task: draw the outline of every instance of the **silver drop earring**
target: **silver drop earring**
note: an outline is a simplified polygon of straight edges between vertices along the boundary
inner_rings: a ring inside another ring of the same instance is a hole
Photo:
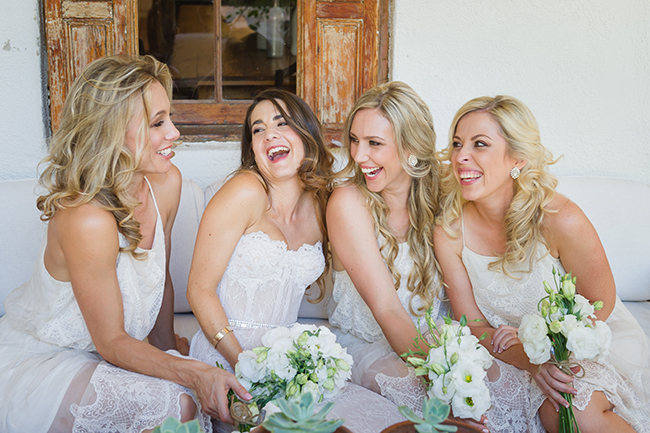
[[[409,156],[407,160],[408,164],[412,167],[416,167],[418,163],[418,160],[416,156],[412,154]]]
[[[520,173],[520,169],[519,168],[515,166],[515,168],[514,166],[510,172],[510,176],[515,180],[519,177]]]

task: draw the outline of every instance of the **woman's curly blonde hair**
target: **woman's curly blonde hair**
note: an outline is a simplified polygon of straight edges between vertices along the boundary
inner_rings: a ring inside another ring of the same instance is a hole
[[[546,207],[554,197],[557,180],[548,170],[548,166],[556,162],[551,153],[541,143],[537,121],[528,107],[515,97],[499,95],[495,97],[479,97],[468,102],[459,109],[453,119],[449,134],[449,146],[438,155],[444,161],[451,161],[454,148],[454,138],[459,121],[466,115],[473,112],[487,112],[500,125],[501,133],[507,143],[507,152],[512,156],[526,160],[519,177],[514,182],[514,195],[504,219],[506,231],[506,252],[488,266],[492,270],[500,270],[508,276],[513,276],[507,271],[511,266],[528,261],[529,271],[533,268],[535,246],[540,243],[547,245],[542,233],[542,229],[545,213],[551,211]],[[461,234],[451,228],[452,223],[460,217],[464,203],[460,187],[453,170],[447,170],[442,182],[443,196],[438,224],[451,236],[457,237]]]
[[[126,56],[114,56],[98,59],[88,65],[73,83],[63,108],[61,125],[50,140],[48,156],[41,161],[46,167],[40,177],[40,183],[49,191],[37,199],[37,207],[42,212],[41,219],[46,221],[52,218],[57,210],[80,206],[92,201],[115,216],[119,231],[129,240],[129,246],[121,250],[142,257],[134,251],[141,240],[140,223],[134,219],[134,209],[139,203],[128,191],[142,154],[141,149],[149,143],[149,124],[151,104],[150,85],[156,81],[163,85],[171,101],[172,79],[167,67],[150,56],[137,58]],[[125,135],[132,119],[140,119],[137,134],[138,150],[134,156],[125,146]]]
[[[425,304],[425,311],[439,293],[441,286],[437,277],[439,267],[434,255],[433,240],[435,217],[438,211],[440,191],[439,176],[440,165],[436,157],[435,141],[436,137],[432,117],[426,103],[405,83],[396,81],[379,85],[365,92],[355,104],[345,122],[343,133],[343,142],[349,158],[347,166],[336,176],[336,179],[347,179],[336,185],[355,185],[364,196],[375,223],[376,233],[381,235],[386,241],[380,248],[397,290],[401,284],[401,277],[395,266],[399,245],[387,222],[390,209],[381,194],[369,190],[363,174],[350,155],[350,131],[355,116],[360,110],[371,109],[376,110],[391,123],[399,160],[403,168],[412,178],[408,201],[408,208],[410,224],[407,234],[407,241],[414,264],[407,281],[408,290],[412,292],[409,309],[415,314],[422,314],[423,311],[413,311],[412,304],[413,296],[419,295]],[[408,155],[414,155],[418,160],[417,166],[413,167],[407,163]]]

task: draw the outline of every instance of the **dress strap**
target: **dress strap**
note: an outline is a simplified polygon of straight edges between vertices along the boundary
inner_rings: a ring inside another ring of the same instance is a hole
[[[153,201],[157,214],[157,222],[160,222],[161,220],[160,214],[156,199],[154,194],[153,189],[149,181],[146,176],[144,178],[148,185],[150,190]]]
[[[464,233],[465,229],[464,224],[464,211],[463,213],[461,209],[461,235],[463,247],[465,248],[465,242]]]

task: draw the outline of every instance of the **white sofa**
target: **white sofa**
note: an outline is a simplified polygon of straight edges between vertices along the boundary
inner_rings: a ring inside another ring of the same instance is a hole
[[[558,190],[568,196],[582,208],[597,229],[606,251],[616,281],[618,294],[641,324],[647,335],[650,335],[650,225],[646,219],[650,212],[650,186],[636,181],[602,177],[565,177],[560,179]],[[0,298],[1,302],[12,289],[29,279],[45,230],[45,224],[39,221],[39,213],[35,206],[35,180],[0,181]],[[204,191],[192,180],[184,179],[181,202],[172,237],[171,272],[175,289],[175,326],[178,333],[189,338],[196,332],[198,326],[185,297],[187,281],[198,224],[205,206],[221,183],[216,181]],[[326,300],[316,305],[303,301],[300,311],[301,321],[320,322],[326,319]],[[4,307],[0,304],[0,315],[4,315]]]

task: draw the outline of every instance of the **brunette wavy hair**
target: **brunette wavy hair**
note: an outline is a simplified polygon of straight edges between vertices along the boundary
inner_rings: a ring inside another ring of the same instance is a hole
[[[140,149],[149,143],[149,125],[151,104],[150,85],[156,81],[162,85],[171,99],[172,79],[167,67],[150,56],[134,57],[119,55],[96,60],[89,64],[72,84],[63,108],[61,125],[51,138],[49,145],[49,155],[40,162],[46,166],[40,177],[40,182],[48,192],[37,199],[37,207],[42,212],[41,219],[47,221],[60,209],[80,206],[93,201],[101,208],[113,213],[119,229],[129,242],[129,246],[120,250],[143,257],[134,251],[141,240],[140,225],[134,218],[134,209],[139,203],[128,191],[141,157]],[[138,127],[137,136],[138,149],[135,156],[125,147],[125,135],[132,119],[141,117]]]
[[[350,155],[350,131],[354,118],[359,111],[367,109],[375,109],[389,121],[392,127],[399,159],[403,168],[412,178],[408,200],[408,209],[410,224],[407,234],[407,242],[414,265],[408,277],[407,286],[411,293],[410,310],[417,315],[424,311],[413,312],[412,303],[413,296],[419,295],[427,308],[440,291],[439,266],[435,258],[433,244],[433,233],[435,225],[435,217],[438,211],[440,192],[440,165],[436,157],[435,141],[436,137],[432,117],[426,103],[405,83],[396,81],[379,85],[365,92],[355,104],[344,123],[343,142],[349,158],[348,163],[336,178],[346,180],[338,183],[339,186],[354,184],[365,198],[369,210],[374,220],[376,232],[385,238],[385,242],[380,248],[397,290],[401,284],[401,277],[395,266],[399,245],[397,239],[388,226],[388,214],[390,210],[380,192],[372,192],[368,188],[363,174]],[[416,155],[418,162],[414,168],[406,162],[408,155]]]
[[[303,190],[309,194],[316,204],[318,223],[323,239],[322,245],[326,264],[325,270],[318,280],[320,291],[319,296],[314,299],[313,303],[321,301],[325,294],[325,275],[329,269],[329,245],[325,219],[325,211],[330,192],[328,185],[332,173],[333,157],[325,144],[320,122],[306,102],[294,94],[281,89],[272,88],[263,91],[256,96],[252,104],[248,107],[242,129],[241,152],[241,165],[235,173],[244,172],[255,172],[264,182],[264,186],[268,190],[266,180],[257,167],[252,146],[252,133],[251,116],[254,109],[263,101],[270,101],[289,125],[292,130],[298,134],[302,141],[304,148],[304,157],[298,170],[298,175],[303,184]]]
[[[510,155],[527,160],[519,177],[514,182],[514,196],[507,210],[504,221],[506,232],[506,252],[488,266],[492,270],[498,270],[512,277],[508,270],[511,266],[528,261],[530,272],[535,261],[534,248],[540,243],[548,245],[541,232],[545,214],[552,211],[546,207],[555,196],[557,180],[548,170],[548,166],[556,163],[551,152],[542,145],[537,122],[533,114],[526,105],[514,97],[500,95],[495,97],[481,97],[473,99],[461,107],[454,117],[450,129],[448,147],[440,153],[440,158],[445,161],[450,161],[452,157],[454,138],[459,121],[466,115],[473,112],[488,112],[499,125],[507,144],[507,151]],[[460,217],[465,200],[462,198],[460,186],[452,170],[448,170],[443,180],[443,198],[441,202],[442,213],[437,221],[449,235],[456,237],[461,234],[451,228],[452,223]]]

